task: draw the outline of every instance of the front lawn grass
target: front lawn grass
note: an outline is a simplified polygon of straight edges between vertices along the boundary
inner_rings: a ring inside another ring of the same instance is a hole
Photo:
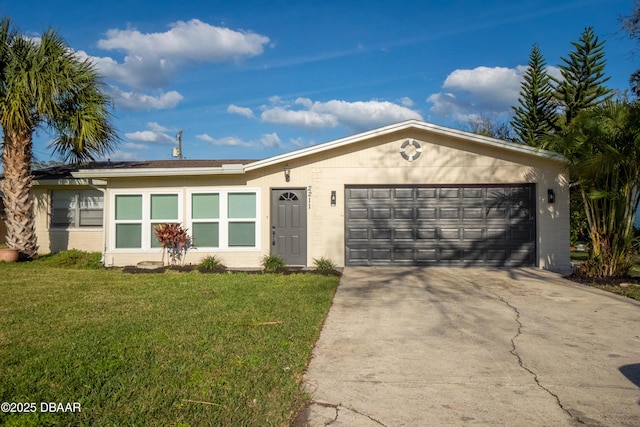
[[[36,261],[31,263],[0,264],[0,402],[35,402],[39,411],[33,414],[0,414],[0,425],[34,425],[245,426],[289,425],[293,415],[304,403],[306,398],[299,385],[338,283],[337,277],[306,274],[279,275],[233,274],[201,274],[196,271],[130,275],[117,270],[55,268],[49,262]],[[40,413],[41,402],[81,403],[81,413]]]

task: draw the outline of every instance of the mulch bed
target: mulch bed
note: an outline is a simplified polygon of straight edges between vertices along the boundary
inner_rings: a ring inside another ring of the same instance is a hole
[[[122,267],[122,271],[126,273],[133,274],[163,273],[166,270],[182,272],[188,272],[196,270],[204,274],[242,273],[247,274],[270,274],[260,270],[239,270],[229,269],[223,266],[213,269],[200,268],[194,265],[186,265],[182,266],[168,266],[154,269],[142,268],[135,266],[128,266]],[[288,268],[286,269],[280,269],[273,274],[291,275],[292,274],[314,274],[326,276],[333,276],[340,277],[342,273],[336,270],[307,270],[300,268]]]
[[[640,285],[640,278],[636,277],[626,276],[617,277],[599,278],[594,278],[585,276],[574,272],[570,275],[564,277],[575,282],[591,286],[595,285],[602,286],[619,286],[622,284],[629,284]]]

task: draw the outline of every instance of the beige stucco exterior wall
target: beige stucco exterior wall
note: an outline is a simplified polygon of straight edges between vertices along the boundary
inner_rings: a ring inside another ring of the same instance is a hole
[[[129,178],[109,179],[104,215],[110,218],[111,192],[126,189],[167,189],[180,191],[185,201],[190,188],[253,188],[259,191],[259,247],[254,250],[215,252],[228,267],[254,268],[259,266],[261,257],[270,252],[270,193],[272,188],[303,188],[307,190],[307,265],[313,265],[313,258],[327,257],[340,266],[344,266],[344,206],[345,186],[352,185],[399,184],[443,184],[536,183],[536,190],[538,267],[560,272],[569,271],[569,203],[568,182],[563,163],[533,154],[479,144],[449,136],[413,129],[376,137],[319,153],[277,163],[238,175],[214,175],[195,177],[180,176],[157,178]],[[141,261],[160,260],[162,256],[159,249],[144,253],[128,250],[116,250],[108,246],[111,227],[106,225],[107,247],[104,260],[107,265],[131,265]],[[405,161],[399,153],[400,147],[407,137],[420,142],[423,150],[422,155],[413,162]],[[186,262],[195,264],[211,253],[192,250],[187,254]],[[547,189],[553,189],[556,195],[556,203],[547,203]],[[283,170],[286,163],[291,168],[291,181],[286,183]],[[330,204],[331,191],[337,191],[336,207]],[[187,203],[183,203],[183,218],[187,217]]]
[[[483,146],[446,136],[408,130],[404,132],[380,137],[313,156],[288,162],[291,172],[291,182],[285,183],[283,172],[284,164],[273,165],[264,175],[248,181],[249,185],[260,183],[266,193],[263,199],[263,212],[268,213],[269,203],[268,188],[298,187],[306,188],[309,196],[308,211],[308,265],[312,265],[313,259],[324,256],[331,259],[340,266],[344,266],[344,187],[350,185],[401,184],[445,184],[536,183],[537,237],[538,267],[564,273],[570,271],[569,248],[569,194],[568,181],[563,163],[535,155],[520,153],[505,149]],[[412,162],[406,161],[399,153],[401,145],[409,137],[421,143],[423,152],[420,157]],[[552,204],[547,203],[547,189],[553,189],[556,195],[556,202]],[[335,190],[338,196],[336,206],[332,207],[330,203],[330,192]],[[264,239],[268,239],[268,227],[263,227]]]

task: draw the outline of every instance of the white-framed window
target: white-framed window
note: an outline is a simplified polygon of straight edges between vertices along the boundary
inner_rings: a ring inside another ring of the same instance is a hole
[[[111,234],[111,246],[115,249],[139,249],[148,250],[154,248],[160,248],[160,244],[155,237],[153,226],[165,223],[182,223],[182,195],[180,191],[166,191],[141,192],[137,191],[122,191],[114,192],[112,196],[113,228]]]
[[[54,190],[50,192],[51,202],[50,228],[95,228],[103,226],[104,197],[102,191],[90,189],[92,190]]]
[[[187,208],[189,220],[188,226],[193,242],[193,246],[198,249],[215,249],[225,251],[254,249],[259,249],[260,245],[259,202],[259,189],[227,189],[193,190],[189,191]]]
[[[260,189],[250,188],[208,188],[187,191],[166,189],[146,191],[124,190],[113,191],[110,196],[111,206],[111,219],[110,246],[116,250],[152,250],[160,247],[153,231],[153,226],[163,223],[179,223],[187,227],[194,249],[213,249],[217,251],[260,250]]]

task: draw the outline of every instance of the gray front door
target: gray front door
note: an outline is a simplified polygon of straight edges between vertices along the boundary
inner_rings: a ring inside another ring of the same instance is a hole
[[[306,193],[306,189],[271,189],[271,253],[282,257],[288,265],[305,266],[307,257],[306,248],[307,240]]]

